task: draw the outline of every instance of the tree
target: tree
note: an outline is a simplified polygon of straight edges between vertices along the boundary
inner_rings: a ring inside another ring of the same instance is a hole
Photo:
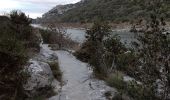
[[[78,58],[83,61],[88,62],[92,67],[95,73],[100,74],[106,75],[107,73],[107,69],[105,68],[107,68],[103,58],[104,57],[103,53],[104,55],[104,46],[103,42],[106,37],[110,35],[111,30],[110,26],[105,22],[96,21],[93,26],[93,27],[87,30],[86,33],[86,41],[82,44],[81,49],[76,52],[75,54],[77,57]]]

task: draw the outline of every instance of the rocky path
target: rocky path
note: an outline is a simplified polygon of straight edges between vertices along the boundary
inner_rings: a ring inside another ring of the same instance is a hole
[[[63,73],[64,86],[62,88],[61,93],[55,96],[50,98],[49,100],[106,100],[104,93],[107,91],[113,91],[114,94],[115,90],[114,89],[109,87],[102,81],[100,81],[94,78],[92,78],[92,71],[89,70],[86,63],[84,63],[78,60],[71,54],[65,51],[57,51],[54,53],[57,53],[59,61],[59,64]]]

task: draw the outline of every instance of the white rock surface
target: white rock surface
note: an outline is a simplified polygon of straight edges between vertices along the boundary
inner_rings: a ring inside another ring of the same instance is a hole
[[[26,91],[35,91],[37,89],[42,88],[46,86],[50,86],[54,78],[51,70],[48,64],[43,62],[31,60],[29,62],[30,64],[27,68],[28,73],[29,71],[30,76],[27,83],[24,87]]]

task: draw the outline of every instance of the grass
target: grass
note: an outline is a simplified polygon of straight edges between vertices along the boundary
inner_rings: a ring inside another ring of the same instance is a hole
[[[106,81],[109,86],[114,87],[118,89],[123,89],[125,85],[125,82],[123,80],[123,74],[120,72],[116,72],[114,73],[113,73],[106,78]]]
[[[58,50],[60,49],[60,48],[58,44],[49,44],[49,48],[50,46],[51,50],[55,50],[53,51]]]
[[[62,73],[60,69],[59,65],[57,61],[52,61],[54,62],[50,62],[48,63],[52,71],[54,76],[57,80],[61,82],[62,80]]]

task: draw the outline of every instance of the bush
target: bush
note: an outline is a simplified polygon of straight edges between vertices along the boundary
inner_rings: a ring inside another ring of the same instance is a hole
[[[70,48],[73,49],[76,45],[77,47],[78,43],[72,40],[71,39],[69,36],[64,33],[56,31],[51,30],[47,30],[39,29],[39,31],[43,39],[43,42],[47,44],[57,44],[59,47],[59,49],[69,48],[70,50]]]
[[[117,55],[116,58],[115,62],[117,67],[117,70],[123,71],[124,73],[133,77],[137,78],[137,74],[139,73],[136,73],[140,71],[138,70],[140,70],[138,66],[139,66],[138,58],[137,57],[133,51],[130,51],[125,53],[119,54]]]
[[[102,22],[96,21],[92,27],[93,28],[88,29],[86,32],[86,40],[82,45],[82,46],[75,54],[77,58],[83,61],[85,61],[89,63],[91,65],[94,72],[94,73],[101,74],[104,76],[107,76],[107,68],[103,61],[105,60],[102,58],[104,54],[104,48],[103,44],[104,38],[108,36],[109,35],[111,31],[110,27],[107,22]]]
[[[114,73],[113,73],[107,77],[109,78],[106,79],[106,81],[109,86],[117,88],[119,90],[121,90],[125,88],[124,85],[125,87],[125,82],[123,80],[123,74],[120,72],[116,72]]]
[[[59,66],[58,62],[54,61],[55,62],[49,62],[49,64],[54,76],[57,80],[61,82],[62,80],[62,73]]]
[[[12,97],[15,99],[19,99],[18,96],[23,95],[23,92],[22,83],[26,80],[24,76],[23,78],[20,72],[23,68],[23,65],[26,63],[27,59],[27,54],[25,50],[26,50],[25,46],[24,46],[22,41],[21,41],[17,38],[17,34],[10,26],[12,25],[8,17],[7,19],[3,22],[7,24],[1,24],[0,35],[0,71],[0,82],[4,83],[1,85],[0,86],[0,91],[1,89],[0,95],[4,95],[2,94],[8,95],[1,99],[9,99]]]
[[[136,100],[158,100],[160,99],[156,98],[154,92],[153,92],[151,87],[138,84],[136,81],[131,81],[127,83],[126,82],[126,87],[124,91],[127,95]]]
[[[86,41],[87,42],[83,43],[82,47],[73,54],[78,58],[76,59],[78,59],[84,62],[88,62],[91,58],[92,54],[90,53],[94,52],[94,48],[92,47],[94,47],[92,43],[89,41],[88,42]],[[93,50],[93,51],[92,52],[92,50]]]
[[[111,36],[107,37],[104,41],[104,49],[105,47],[104,51],[105,49],[104,55],[104,59],[103,57],[104,61],[108,67],[108,69],[113,69],[115,68],[116,70],[116,66],[117,68],[119,63],[116,62],[117,58],[118,59],[117,55],[122,54],[126,51],[126,50],[125,46],[121,43],[120,38],[116,36]]]
[[[25,68],[23,66],[25,65],[28,59],[28,55],[27,50],[31,48],[27,46],[30,43],[32,43],[32,39],[28,38],[30,37],[34,37],[35,38],[33,33],[32,33],[28,17],[26,17],[24,13],[18,13],[17,11],[10,13],[10,18],[3,16],[4,17],[0,17],[0,22],[2,22],[2,24],[0,26],[0,91],[0,99],[5,100],[12,100],[10,99],[17,100],[23,100],[24,95],[25,95],[23,91],[24,91],[22,84],[26,82],[27,78],[23,72],[21,71]]]
[[[50,34],[52,33],[46,30],[40,29],[39,30],[43,39],[44,44],[45,43],[52,44],[50,40]]]

